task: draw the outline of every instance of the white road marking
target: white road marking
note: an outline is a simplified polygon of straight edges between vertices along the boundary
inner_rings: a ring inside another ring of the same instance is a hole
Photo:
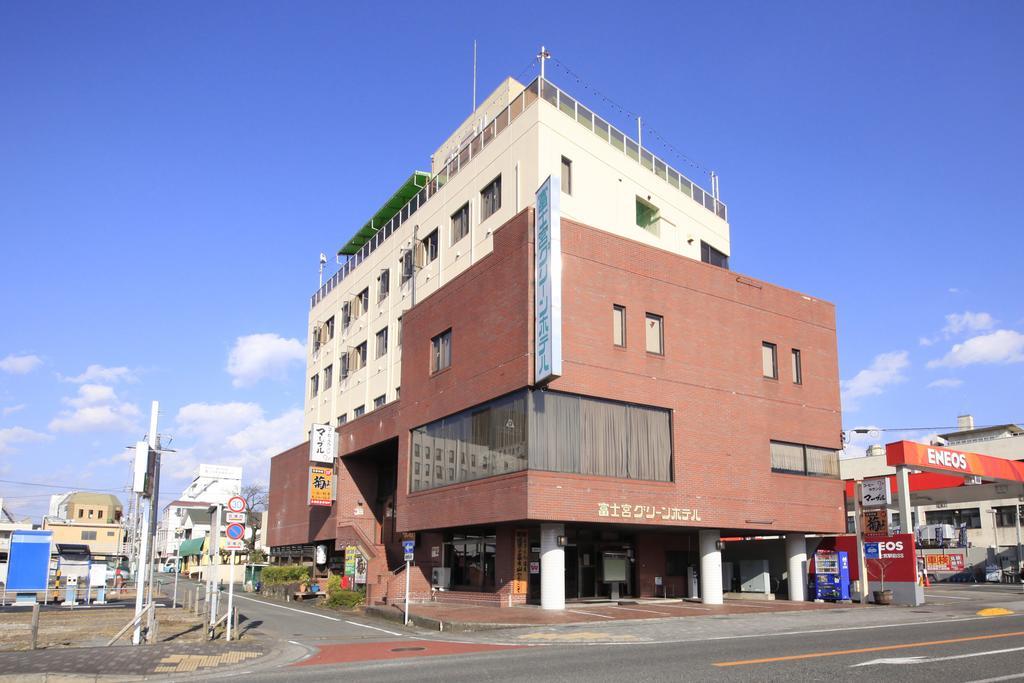
[[[317,613],[276,604],[243,596],[236,595],[235,598],[252,601],[264,605],[277,608],[300,613],[310,616],[321,618],[337,622],[343,622],[352,625],[383,632],[395,636],[405,636],[403,634],[372,626]]]
[[[711,608],[707,607],[703,607],[694,605],[684,605],[682,604],[674,603],[672,604],[665,604],[664,607],[687,609],[692,609],[704,611],[711,611]]]
[[[325,619],[337,622],[343,621],[342,619],[333,617],[326,615],[318,614],[304,610],[289,607],[247,597],[238,595],[234,595],[236,599],[248,600],[254,602],[267,606],[295,612],[306,615]]]
[[[940,597],[944,599],[967,600],[975,600],[978,598],[955,596],[947,593],[927,592],[925,594],[926,599],[930,595],[934,595]]]
[[[1003,681],[1016,680],[1024,678],[1024,672],[997,677],[977,680],[969,682],[967,683],[997,683]]]
[[[853,665],[852,667],[864,666],[878,664],[915,664],[939,662],[1009,653],[1023,651],[1024,647],[1012,648],[947,656],[926,658],[928,657],[919,656],[900,658],[892,658],[878,659]]]
[[[602,618],[609,619],[613,619],[616,617],[596,613],[588,612],[580,610],[566,610],[573,613],[582,614],[590,616],[596,616]]]
[[[604,608],[616,609],[647,613],[652,614],[656,614],[662,616],[668,616],[665,612],[661,612],[657,611],[628,607],[618,606],[613,606],[609,605]]]
[[[400,637],[406,634],[403,634],[391,631],[390,631],[377,627],[346,620],[345,623],[369,629],[380,631],[391,635]]]

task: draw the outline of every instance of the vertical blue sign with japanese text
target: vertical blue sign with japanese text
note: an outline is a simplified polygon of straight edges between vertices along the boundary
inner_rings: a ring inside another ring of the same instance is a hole
[[[540,383],[562,375],[562,334],[561,313],[562,291],[562,263],[560,229],[560,179],[556,176],[549,176],[536,191],[536,211],[534,231],[535,257],[535,324],[534,331],[535,365],[534,382]]]

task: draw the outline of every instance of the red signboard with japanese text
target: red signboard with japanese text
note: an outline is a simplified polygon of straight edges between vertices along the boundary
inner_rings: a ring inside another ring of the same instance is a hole
[[[869,581],[880,581],[883,575],[886,582],[917,582],[917,566],[915,540],[913,534],[880,535],[866,534],[865,544],[878,544],[879,557],[866,560]],[[859,579],[859,570],[856,559],[856,535],[843,535],[835,537],[822,539],[819,549],[845,551],[849,554],[850,576],[851,582]]]
[[[900,441],[886,445],[886,461],[889,466],[903,465],[928,470],[978,476],[983,478],[1024,483],[1024,462],[1003,459],[946,447],[930,446],[908,441]]]

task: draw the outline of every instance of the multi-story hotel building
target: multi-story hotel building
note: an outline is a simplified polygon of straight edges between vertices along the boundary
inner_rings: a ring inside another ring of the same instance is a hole
[[[697,576],[703,600],[722,601],[721,537],[778,536],[785,549],[794,598],[803,593],[804,534],[844,531],[844,504],[837,459],[841,429],[834,306],[827,302],[732,272],[727,206],[542,76],[525,86],[509,78],[436,150],[429,173],[416,171],[339,251],[348,259],[311,299],[306,425],[331,424],[338,433],[335,500],[330,508],[307,505],[309,449],[306,443],[272,458],[268,539],[275,562],[322,559],[320,569],[339,567],[345,547],[356,546],[368,560],[367,587],[370,601],[398,597],[404,582],[401,540],[417,541],[411,579],[416,596],[510,605],[536,600],[555,609],[568,598],[691,594]]]

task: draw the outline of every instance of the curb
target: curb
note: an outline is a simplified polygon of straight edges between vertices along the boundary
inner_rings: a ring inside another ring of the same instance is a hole
[[[447,621],[421,616],[410,613],[409,618],[410,624],[425,629],[440,632],[471,632],[497,630],[524,627],[530,624],[490,623],[482,623]],[[376,617],[404,625],[404,612],[392,606],[365,606],[364,615]]]

